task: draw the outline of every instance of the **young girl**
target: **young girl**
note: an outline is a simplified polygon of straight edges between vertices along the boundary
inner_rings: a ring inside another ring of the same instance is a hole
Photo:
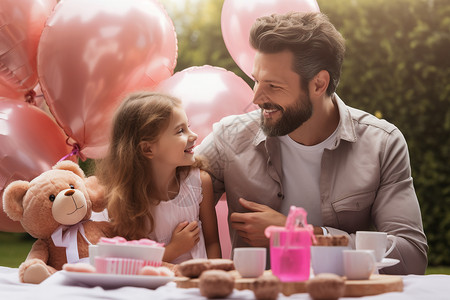
[[[148,92],[135,92],[126,97],[114,115],[111,141],[107,156],[97,163],[97,176],[107,192],[109,217],[116,234],[129,239],[149,238],[166,245],[163,261],[171,263],[178,263],[193,258],[220,258],[221,254],[216,216],[213,199],[212,182],[208,173],[199,169],[200,163],[195,160],[193,150],[197,137],[189,128],[187,117],[180,100],[167,95]]]

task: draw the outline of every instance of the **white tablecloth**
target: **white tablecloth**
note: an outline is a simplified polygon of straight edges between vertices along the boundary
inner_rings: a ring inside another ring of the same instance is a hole
[[[156,299],[160,300],[177,299],[206,299],[200,295],[199,289],[195,288],[185,289],[177,288],[175,283],[171,282],[154,290],[145,288],[133,287],[123,287],[115,289],[104,289],[101,287],[89,287],[81,286],[76,282],[71,281],[59,271],[39,285],[19,283],[18,279],[17,268],[0,267],[0,300],[41,300],[56,299],[60,300],[81,299],[106,299],[147,300]],[[421,300],[425,299],[436,300],[450,299],[450,275],[429,275],[423,276],[409,275],[403,277],[404,285],[404,292],[399,292],[387,293],[379,295],[357,298],[375,300],[381,299],[385,300],[396,299],[409,300],[414,299]],[[248,290],[236,290],[226,299],[254,299],[254,295],[252,291]],[[288,297],[280,294],[278,299],[296,299],[309,300],[311,299],[307,293],[301,293],[292,295]],[[349,300],[354,298],[339,298]]]

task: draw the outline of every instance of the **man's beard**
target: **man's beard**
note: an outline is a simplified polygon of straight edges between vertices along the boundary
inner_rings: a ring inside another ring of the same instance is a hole
[[[267,136],[281,136],[286,135],[292,132],[299,127],[305,122],[310,119],[313,109],[311,101],[308,92],[304,97],[300,97],[295,103],[295,104],[284,109],[280,106],[268,103],[261,105],[262,108],[261,113],[261,127],[264,132]],[[264,118],[263,109],[270,109],[275,108],[280,110],[282,114],[281,118],[277,122],[270,124]]]

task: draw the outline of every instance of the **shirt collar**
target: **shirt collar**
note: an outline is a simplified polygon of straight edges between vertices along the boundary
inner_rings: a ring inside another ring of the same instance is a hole
[[[337,130],[337,140],[345,140],[349,142],[356,142],[356,137],[355,128],[351,114],[346,104],[340,99],[336,93],[333,96],[333,100],[337,105],[339,112],[340,119]]]

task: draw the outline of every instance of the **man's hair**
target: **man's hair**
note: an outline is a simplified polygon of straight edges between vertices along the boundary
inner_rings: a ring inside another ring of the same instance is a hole
[[[250,42],[253,48],[262,53],[275,53],[287,50],[291,51],[294,56],[294,60],[292,70],[300,75],[302,88],[305,88],[310,80],[322,70],[326,70],[330,76],[330,82],[327,89],[327,94],[331,96],[335,91],[339,82],[342,64],[345,51],[345,42],[342,36],[330,22],[327,16],[321,13],[307,13],[291,12],[286,14],[275,14],[258,18],[253,25],[250,32]]]

